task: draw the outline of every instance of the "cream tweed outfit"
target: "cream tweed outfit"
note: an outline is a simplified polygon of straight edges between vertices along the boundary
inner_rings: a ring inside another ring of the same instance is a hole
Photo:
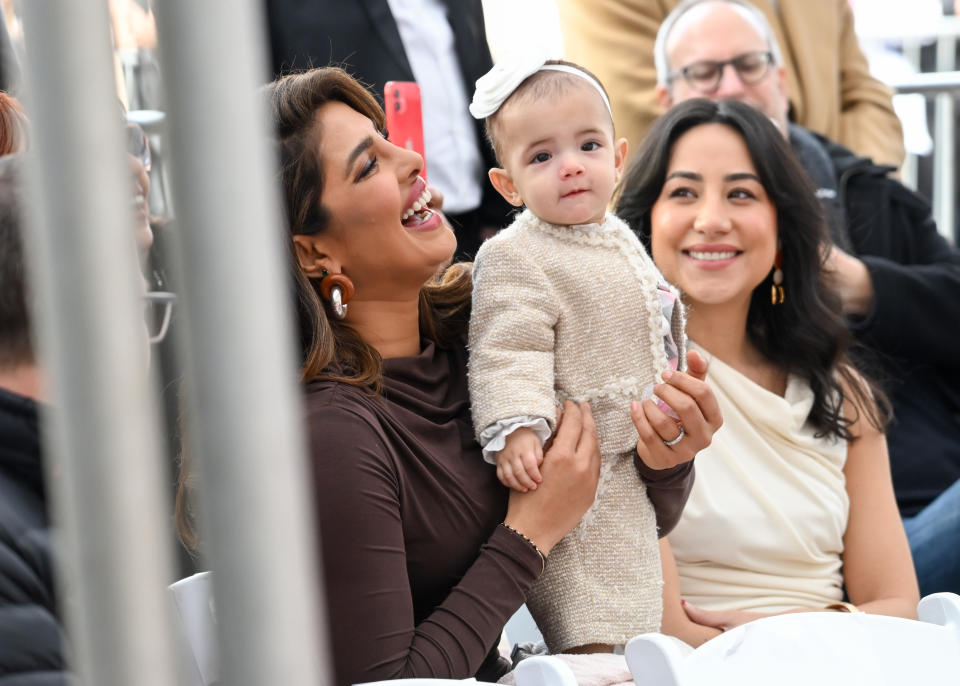
[[[657,288],[666,284],[634,233],[617,217],[608,213],[602,224],[559,226],[546,223],[526,210],[506,229],[480,246],[474,268],[474,293],[469,335],[469,383],[476,435],[499,420],[528,415],[546,418],[553,432],[557,406],[566,399],[590,402],[596,422],[602,462],[596,501],[576,529],[553,548],[543,574],[527,596],[527,603],[552,653],[589,643],[622,644],[637,634],[659,630],[662,611],[662,583],[655,514],[632,460],[638,436],[629,414],[630,403],[668,367],[663,337],[671,332],[684,361],[683,308],[677,299],[668,333]]]

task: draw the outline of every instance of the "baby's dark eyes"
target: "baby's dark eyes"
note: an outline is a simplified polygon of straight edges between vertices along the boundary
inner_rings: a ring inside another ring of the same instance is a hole
[[[597,150],[601,147],[599,142],[595,141],[590,141],[581,145],[581,150],[588,152]]]
[[[550,159],[550,154],[545,152],[540,152],[533,156],[531,161],[534,163],[544,163]]]

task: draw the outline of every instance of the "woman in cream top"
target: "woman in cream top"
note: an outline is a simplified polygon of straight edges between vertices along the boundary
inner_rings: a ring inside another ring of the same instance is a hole
[[[820,608],[842,600],[841,556],[850,507],[843,470],[847,454],[847,441],[823,437],[806,421],[814,399],[810,387],[797,376],[789,376],[784,397],[771,392],[705,351],[709,364],[707,379],[716,394],[724,420],[710,447],[697,455],[697,479],[680,521],[669,538],[677,564],[681,594],[693,605],[704,609],[779,612],[798,607]]]
[[[664,276],[680,290],[687,308],[687,336],[712,358],[706,378],[717,397],[724,420],[711,445],[698,453],[694,488],[677,528],[661,544],[664,587],[662,631],[697,645],[727,629],[773,613],[804,611],[862,611],[914,618],[919,595],[907,541],[894,499],[884,432],[887,414],[872,386],[849,365],[846,348],[849,337],[836,294],[829,290],[820,271],[826,231],[814,191],[774,124],[744,102],[691,100],[674,107],[656,123],[625,177],[617,211],[650,247],[652,257]]]

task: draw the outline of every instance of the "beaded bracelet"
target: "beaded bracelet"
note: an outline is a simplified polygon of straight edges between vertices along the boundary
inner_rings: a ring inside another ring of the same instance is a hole
[[[541,560],[542,565],[540,574],[542,575],[545,568],[545,561],[546,557],[540,550],[532,540],[522,533],[518,531],[504,522],[503,521],[500,525],[525,541],[537,553]]]

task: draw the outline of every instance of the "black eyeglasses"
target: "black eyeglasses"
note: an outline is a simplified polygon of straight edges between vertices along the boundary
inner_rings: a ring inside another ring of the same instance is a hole
[[[749,85],[757,83],[763,79],[768,73],[773,60],[773,54],[769,51],[755,51],[741,54],[729,60],[723,61],[699,61],[682,68],[670,76],[671,83],[680,75],[692,89],[704,94],[711,94],[717,90],[723,76],[724,69],[729,65],[733,67],[742,82]]]
[[[170,292],[158,291],[150,291],[144,295],[144,300],[149,307],[146,318],[149,340],[150,344],[157,344],[164,340],[168,332],[171,319],[173,305],[176,299],[176,295]]]

